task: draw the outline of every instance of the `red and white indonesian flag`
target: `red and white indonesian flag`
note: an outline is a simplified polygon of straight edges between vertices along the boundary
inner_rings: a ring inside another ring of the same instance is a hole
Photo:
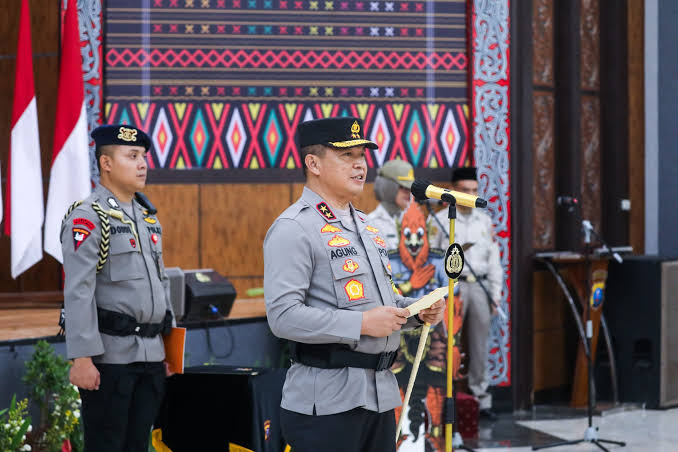
[[[61,222],[69,206],[73,203],[87,197],[91,189],[90,165],[87,130],[87,119],[83,85],[82,66],[78,28],[77,6],[75,0],[68,0],[64,24],[61,53],[61,61],[57,99],[57,110],[55,126],[54,144],[45,221],[45,251],[55,257],[59,262],[63,262],[60,240]]]
[[[44,218],[43,210],[44,206],[37,113],[33,77],[31,34],[30,27],[30,17],[27,0],[22,0],[16,66],[15,89],[11,123],[10,149],[8,163],[5,214],[4,219],[5,233],[11,237],[11,275],[15,279],[26,270],[42,259],[42,226]]]

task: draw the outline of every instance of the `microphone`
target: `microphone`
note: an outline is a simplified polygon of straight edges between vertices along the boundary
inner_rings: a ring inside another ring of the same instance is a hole
[[[558,196],[556,200],[557,201],[557,205],[561,205],[569,207],[573,207],[579,204],[579,199],[573,196]]]
[[[622,257],[615,251],[609,247],[605,241],[597,234],[592,224],[589,220],[582,220],[582,224],[584,231],[587,236],[591,234],[595,235],[600,241],[603,245],[604,250],[608,252],[618,263],[622,263],[623,261]],[[590,244],[590,239],[585,241]]]
[[[425,180],[418,179],[413,182],[410,190],[416,199],[420,199],[431,198],[441,200],[446,202],[450,202],[452,196],[455,200],[457,205],[474,208],[478,207],[484,209],[487,205],[487,201],[479,197],[460,192],[438,187]]]

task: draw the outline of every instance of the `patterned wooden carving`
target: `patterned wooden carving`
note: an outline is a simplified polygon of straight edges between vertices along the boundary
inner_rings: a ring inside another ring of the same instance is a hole
[[[592,96],[582,96],[581,105],[581,201],[583,218],[591,221],[596,229],[600,231],[601,221],[601,165],[600,132],[600,102],[598,97]]]
[[[535,249],[555,249],[555,169],[554,146],[554,97],[552,93],[540,93],[535,91],[534,95],[533,112],[534,123],[533,134],[533,172],[534,226],[533,245]]]
[[[600,69],[599,62],[600,37],[599,20],[599,0],[581,0],[581,25],[580,29],[581,49],[581,88],[585,90],[599,90],[599,73]]]
[[[549,86],[554,86],[554,60],[553,56],[554,52],[553,17],[553,0],[533,0],[533,16],[532,20],[533,40],[533,81],[534,85]]]

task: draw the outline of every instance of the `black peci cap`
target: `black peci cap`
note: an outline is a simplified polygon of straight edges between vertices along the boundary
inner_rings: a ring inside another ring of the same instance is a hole
[[[94,140],[97,148],[101,146],[108,145],[143,146],[147,151],[151,145],[151,141],[147,134],[140,129],[127,125],[104,125],[98,127],[92,131],[91,136]]]
[[[452,175],[451,182],[456,182],[462,180],[472,180],[477,181],[477,169],[474,167],[458,167],[453,170]]]
[[[327,118],[303,122],[298,125],[297,130],[299,137],[300,148],[316,144],[320,144],[335,148],[347,148],[363,145],[371,149],[378,149],[378,144],[364,138],[362,121],[358,118],[352,117],[341,117],[339,118]]]

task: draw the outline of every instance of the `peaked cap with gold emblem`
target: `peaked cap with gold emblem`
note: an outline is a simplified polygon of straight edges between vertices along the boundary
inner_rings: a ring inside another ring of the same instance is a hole
[[[348,148],[356,146],[365,146],[371,149],[378,149],[378,144],[364,138],[364,130],[362,120],[354,117],[339,117],[337,118],[327,118],[303,122],[299,124],[297,130],[299,137],[299,143],[301,148],[312,145],[319,144],[339,149]]]
[[[147,134],[140,129],[127,125],[103,125],[92,131],[91,136],[95,141],[97,149],[99,146],[110,145],[143,146],[147,151],[151,145],[151,141]]]

